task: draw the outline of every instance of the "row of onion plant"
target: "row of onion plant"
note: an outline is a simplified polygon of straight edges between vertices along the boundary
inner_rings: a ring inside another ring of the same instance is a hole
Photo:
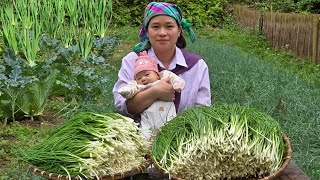
[[[12,4],[7,4],[0,8],[1,30],[6,46],[12,49],[16,55],[18,54],[22,54],[30,66],[36,65],[37,55],[40,49],[39,45],[42,35],[46,34],[49,38],[59,40],[62,45],[66,48],[73,46],[79,46],[82,56],[86,58],[90,53],[94,37],[102,38],[105,36],[112,17],[112,0],[102,0],[98,1],[92,0],[71,0],[67,1],[61,0],[14,0]]]

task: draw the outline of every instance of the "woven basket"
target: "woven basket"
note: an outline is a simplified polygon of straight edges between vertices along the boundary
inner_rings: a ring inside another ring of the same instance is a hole
[[[143,171],[147,169],[148,166],[152,164],[152,162],[151,158],[148,157],[144,163],[136,167],[135,167],[128,171],[107,175],[100,177],[93,177],[89,179],[102,180],[112,180],[123,179],[127,177],[134,176],[134,175],[142,173]],[[79,180],[84,179],[79,176],[72,176],[70,177],[65,175],[61,175],[44,171],[37,168],[31,165],[28,165],[28,170],[35,174],[42,177],[53,180]]]
[[[292,153],[291,144],[288,137],[283,133],[281,131],[281,134],[285,142],[287,148],[283,158],[283,162],[279,169],[275,172],[266,177],[260,178],[261,179],[253,178],[249,178],[246,180],[270,180],[275,178],[279,176],[282,171],[287,167],[291,159]],[[169,175],[160,167],[159,167],[157,163],[153,163],[153,164],[159,171],[165,175]],[[185,180],[185,179],[177,177],[173,175],[171,175],[171,179],[176,180]],[[153,162],[155,162],[154,159],[153,160],[152,158]]]

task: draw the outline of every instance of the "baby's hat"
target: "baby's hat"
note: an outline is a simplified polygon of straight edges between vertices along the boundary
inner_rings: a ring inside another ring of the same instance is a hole
[[[157,65],[153,59],[149,56],[148,56],[146,51],[141,51],[143,52],[140,52],[139,56],[136,60],[135,62],[134,73],[134,77],[138,73],[145,70],[159,72],[158,69]]]

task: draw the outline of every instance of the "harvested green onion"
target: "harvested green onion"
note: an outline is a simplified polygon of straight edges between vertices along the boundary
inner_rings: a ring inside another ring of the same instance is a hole
[[[152,155],[157,165],[170,175],[185,179],[230,179],[258,177],[265,177],[278,170],[281,165],[285,147],[278,122],[271,117],[255,109],[245,107],[235,104],[229,105],[220,103],[209,107],[206,106],[189,108],[164,125],[154,139],[152,146]]]
[[[51,133],[48,137],[38,144],[27,150],[22,153],[22,159],[26,162],[42,170],[52,173],[64,175],[75,176],[79,175],[85,178],[100,177],[109,174],[128,171],[134,167],[141,165],[145,162],[145,156],[148,152],[149,143],[142,134],[136,123],[131,119],[115,113],[110,113],[100,114],[89,112],[83,112],[76,115],[67,121]]]

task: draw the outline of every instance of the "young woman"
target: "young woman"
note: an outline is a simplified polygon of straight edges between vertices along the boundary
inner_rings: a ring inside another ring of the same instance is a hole
[[[205,105],[211,105],[211,99],[210,84],[208,68],[204,60],[199,56],[183,49],[186,47],[186,42],[183,36],[183,30],[187,31],[189,38],[193,43],[196,39],[189,23],[182,17],[181,9],[175,4],[159,2],[150,2],[145,9],[143,24],[139,36],[141,41],[134,48],[134,52],[129,53],[123,58],[121,67],[118,74],[118,80],[114,86],[113,93],[115,101],[115,105],[117,112],[131,117],[135,119],[139,122],[140,113],[142,112],[157,100],[168,101],[173,101],[178,113],[192,106]],[[123,97],[118,93],[118,89],[134,79],[134,64],[139,52],[146,50],[148,54],[156,63],[160,71],[165,69],[171,71],[180,77],[185,80],[185,85],[184,90],[180,93],[175,92],[169,78],[160,80],[161,81],[149,88],[136,94],[133,98],[127,99]]]

